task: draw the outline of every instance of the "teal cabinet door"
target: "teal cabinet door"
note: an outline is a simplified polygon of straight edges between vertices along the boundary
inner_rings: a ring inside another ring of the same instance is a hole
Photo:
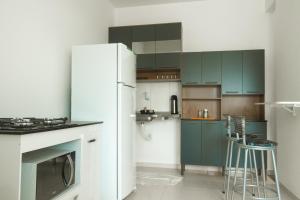
[[[230,51],[226,52],[223,52],[222,55],[222,94],[227,95],[233,95],[242,94],[243,92],[243,52],[241,51]]]
[[[202,64],[202,53],[194,52],[190,53],[183,53],[182,56],[181,76],[182,85],[197,85],[201,84]]]
[[[225,127],[226,125],[226,121],[222,120],[224,121],[219,122],[221,123],[222,134],[221,135],[221,166],[225,166],[226,163],[227,149],[228,142],[227,137],[227,128]]]
[[[264,50],[250,50],[248,51],[244,51],[243,56],[243,94],[264,94],[264,90],[265,84],[264,85],[265,79],[265,74],[264,70],[265,62]]]
[[[200,121],[194,121],[182,120],[181,123],[181,163],[183,164],[200,165],[202,164],[201,151],[201,128],[202,126]]]
[[[182,36],[181,37],[182,33],[181,23],[168,23],[164,24],[159,24],[155,25],[156,39],[157,41],[168,40],[180,40]]]
[[[131,27],[127,27],[127,26],[125,27],[110,27],[109,30],[109,43],[122,43],[126,45],[127,45],[127,47],[131,49],[132,47],[132,36]]]
[[[180,65],[181,53],[163,53],[159,54],[156,54],[156,67],[161,69],[162,68],[170,68],[175,69],[180,68]]]
[[[143,25],[139,26],[136,26],[132,27],[132,41],[135,42],[142,42],[151,41],[155,41],[155,26],[153,25]]]
[[[155,54],[138,54],[137,57],[137,69],[154,69],[155,67]]]
[[[221,84],[221,52],[205,52],[207,53],[203,53],[202,70],[202,83],[205,84],[212,85]]]
[[[203,121],[202,124],[202,162],[204,165],[211,166],[221,166],[222,162],[221,161],[221,153],[222,147],[221,149],[222,143],[222,129],[221,127],[222,123],[218,121]]]

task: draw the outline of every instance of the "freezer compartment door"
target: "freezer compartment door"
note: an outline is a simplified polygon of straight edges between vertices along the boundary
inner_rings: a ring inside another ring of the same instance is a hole
[[[124,199],[126,197],[136,188],[135,181],[135,174],[136,166],[134,157],[135,157],[134,153],[135,145],[135,133],[136,129],[135,122],[135,88],[130,87],[119,84],[118,87],[118,200]]]
[[[118,81],[119,83],[123,83],[126,85],[133,86],[131,87],[136,87],[136,58],[135,54],[124,45],[122,44],[118,44]]]

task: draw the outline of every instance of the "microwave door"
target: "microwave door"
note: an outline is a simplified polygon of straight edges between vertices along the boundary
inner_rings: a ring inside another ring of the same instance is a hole
[[[37,169],[36,200],[49,200],[64,191],[68,187],[74,183],[74,179],[75,171],[74,161],[75,155],[73,154],[64,155],[38,164]]]

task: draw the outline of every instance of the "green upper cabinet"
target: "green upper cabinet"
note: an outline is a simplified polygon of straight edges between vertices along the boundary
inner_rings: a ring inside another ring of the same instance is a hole
[[[131,27],[123,26],[125,27],[110,27],[109,30],[109,43],[119,43],[119,42],[124,44],[128,46],[127,47],[131,49],[132,47],[132,34]]]
[[[201,151],[202,153],[201,144],[201,129],[202,125],[201,121],[194,121],[182,120],[181,125],[181,163],[184,164],[200,165],[202,164]]]
[[[221,166],[222,164],[222,153],[221,155],[223,139],[222,134],[223,134],[222,129],[222,122],[220,121],[203,121],[202,124],[202,162],[204,165],[213,166]]]
[[[265,74],[264,69],[265,63],[264,54],[264,50],[250,50],[248,51],[244,51],[243,56],[243,94],[264,94],[264,89],[265,85],[264,83],[265,79],[264,78]]]
[[[132,29],[132,42],[142,42],[151,41],[155,41],[155,26],[153,25],[142,25],[140,26],[133,26]]]
[[[138,69],[154,69],[156,67],[155,62],[155,54],[138,54],[137,57],[137,62],[136,64]]]
[[[165,24],[159,24],[155,25],[155,26],[156,38],[155,36],[156,41],[169,40],[181,40],[182,34],[182,32],[181,23],[169,23]]]
[[[196,52],[193,52],[189,53],[183,53],[182,56],[181,78],[181,80],[183,85],[197,85],[202,83],[201,77],[202,71],[202,53]]]
[[[170,68],[174,69],[176,68],[180,68],[181,53],[163,53],[161,54],[156,54],[156,67],[159,68]]]
[[[222,55],[222,94],[227,95],[231,95],[242,94],[243,92],[243,52],[241,51],[230,51],[226,52],[223,52]]]
[[[205,84],[210,85],[214,85],[221,84],[221,60],[222,62],[221,52],[205,52],[207,53],[203,53],[202,68],[202,83]]]

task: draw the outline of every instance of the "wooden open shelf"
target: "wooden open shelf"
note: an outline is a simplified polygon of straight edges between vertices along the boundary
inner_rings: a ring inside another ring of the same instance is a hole
[[[223,119],[223,114],[236,115],[240,115],[244,116],[249,120],[264,120],[265,118],[264,110],[264,106],[256,106],[255,103],[260,102],[264,102],[264,95],[247,95],[245,96],[241,95],[238,95],[234,96],[223,96],[222,101],[222,117]]]
[[[221,95],[221,86],[217,85],[203,86],[182,86],[182,119],[191,119],[195,120],[200,117],[199,114],[199,110],[208,109],[209,113],[209,118],[217,120],[224,119],[224,114],[235,115],[240,115],[244,116],[249,120],[253,120],[258,121],[265,120],[264,106],[256,106],[255,103],[260,102],[264,102],[264,95]]]
[[[180,70],[178,69],[166,69],[150,70],[140,69],[138,70],[137,71],[137,81],[140,82],[164,82],[168,81],[169,82],[176,81],[180,81]]]
[[[211,86],[213,85],[208,86],[204,85],[206,86],[183,86],[182,89],[182,118],[189,119],[195,119],[193,120],[199,119],[199,111],[201,110],[208,109],[209,113],[209,118],[212,119],[216,120],[221,119],[221,87],[218,85]]]

